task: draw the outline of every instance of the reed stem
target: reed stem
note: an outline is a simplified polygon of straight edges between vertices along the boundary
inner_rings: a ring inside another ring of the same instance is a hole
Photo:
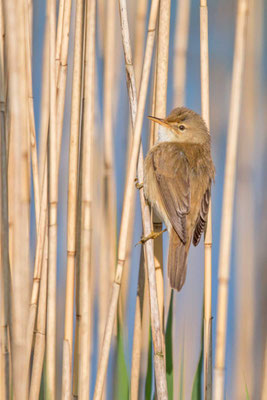
[[[242,79],[246,41],[246,33],[248,9],[248,0],[239,0],[238,4],[235,40],[234,59],[231,94],[227,143],[225,170],[223,200],[220,251],[219,260],[218,285],[217,325],[216,330],[216,347],[214,377],[214,400],[223,400],[224,396],[225,366],[225,356],[226,338],[227,320],[228,290],[230,270],[230,257],[232,233],[233,212],[235,183],[238,134],[242,87]]]
[[[5,116],[4,103],[0,102],[3,108],[0,112],[1,146],[1,283],[2,281],[1,289],[2,293],[1,298],[2,303],[1,327],[1,345],[2,349],[1,356],[3,356],[4,369],[3,372],[3,382],[5,397],[5,399],[9,400],[10,374],[10,364],[9,360],[10,352],[9,340],[10,320],[11,313],[10,306],[10,274],[9,255],[8,251],[9,247],[8,206],[8,197],[7,174],[6,134],[5,129]]]
[[[58,141],[57,133],[56,90],[56,72],[55,51],[56,29],[56,0],[48,0],[48,7],[49,35],[49,82],[50,92],[49,115],[49,178],[48,182],[49,188],[49,203],[48,236],[48,272],[47,305],[47,326],[46,349],[46,393],[49,399],[54,400],[56,397],[56,268],[57,246],[57,213],[58,191],[58,180],[57,173],[58,155],[57,151]]]
[[[166,116],[167,93],[168,79],[168,69],[169,47],[170,14],[170,8],[171,4],[170,0],[161,0],[160,3],[158,37],[156,62],[155,103],[155,115],[160,118],[165,118]],[[165,353],[164,324],[164,289],[163,266],[163,240],[162,235],[154,240],[154,251],[157,287],[162,335],[163,335],[162,339]],[[158,232],[162,231],[162,222],[154,212],[153,214],[153,231]],[[157,141],[158,123],[154,127],[154,143]]]
[[[136,305],[134,326],[133,347],[132,355],[131,372],[131,400],[138,400],[139,390],[140,362],[141,362],[141,353],[143,337],[142,338],[143,315],[144,300],[145,290],[145,282],[146,278],[145,269],[144,248],[141,249],[139,268],[138,283],[136,301]]]
[[[87,20],[86,31],[85,67],[84,96],[83,143],[82,153],[83,152],[82,158],[83,162],[82,169],[82,190],[81,194],[82,206],[81,235],[81,252],[80,275],[80,310],[81,316],[79,345],[82,350],[80,354],[78,392],[79,399],[86,400],[89,398],[90,389],[91,353],[91,287],[92,289],[91,280],[92,224],[92,203],[93,195],[92,172],[93,151],[94,115],[94,93],[95,71],[95,34],[96,12],[96,0],[87,1],[86,20]]]
[[[38,305],[38,313],[36,325],[35,338],[35,342],[33,354],[32,375],[31,374],[30,388],[29,399],[32,400],[38,399],[39,397],[41,382],[43,368],[43,364],[45,351],[46,329],[46,315],[47,293],[47,284],[48,250],[48,233],[47,222],[46,224],[45,243],[42,263],[41,280],[40,291]],[[46,183],[47,185],[47,178]]]
[[[76,259],[76,231],[78,174],[79,141],[80,123],[81,93],[82,63],[83,59],[82,55],[83,51],[83,24],[84,0],[77,0],[76,5],[75,37],[74,48],[74,62],[73,71],[72,94],[71,119],[70,127],[69,160],[68,207],[67,250],[67,268],[65,306],[65,325],[63,351],[62,388],[62,399],[71,399],[72,352],[73,344],[73,322],[74,300],[75,261]]]
[[[12,145],[10,149],[12,156],[12,168],[14,172],[12,184],[13,196],[10,202],[13,218],[12,259],[12,283],[11,294],[12,298],[11,309],[12,314],[11,333],[12,372],[13,394],[15,398],[23,400],[27,398],[27,371],[25,367],[26,355],[26,334],[29,298],[29,198],[30,186],[28,136],[26,115],[28,115],[26,83],[25,54],[24,2],[11,0],[3,3],[4,11],[6,35],[6,45],[7,74],[9,118],[8,129],[13,128],[9,131],[12,135]]]
[[[175,107],[185,105],[185,97],[187,56],[190,20],[190,0],[179,0],[177,7],[176,27],[175,34],[174,62],[174,73],[173,77],[174,81],[174,90],[173,103]]]
[[[211,400],[212,396],[212,316],[211,312],[212,296],[212,237],[211,200],[210,200],[207,223],[204,241],[205,261],[204,284],[204,366],[204,400]],[[210,126],[209,105],[209,61],[208,38],[208,9],[206,0],[200,0],[200,56],[201,78],[201,100],[202,116],[209,130]]]

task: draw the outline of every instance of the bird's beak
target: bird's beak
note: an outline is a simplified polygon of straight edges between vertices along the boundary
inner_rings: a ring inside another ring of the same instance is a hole
[[[155,122],[163,126],[168,127],[169,127],[169,124],[165,121],[167,120],[159,118],[152,116],[148,116],[147,118],[154,122]]]

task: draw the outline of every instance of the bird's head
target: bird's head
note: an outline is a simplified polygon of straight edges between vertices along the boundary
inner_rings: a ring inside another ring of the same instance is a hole
[[[210,136],[206,125],[200,115],[193,111],[184,107],[179,107],[172,110],[170,114],[164,119],[151,116],[148,116],[149,119],[159,124],[158,141],[160,142],[164,142],[168,141],[173,142],[178,142],[200,144],[205,144],[210,141]]]

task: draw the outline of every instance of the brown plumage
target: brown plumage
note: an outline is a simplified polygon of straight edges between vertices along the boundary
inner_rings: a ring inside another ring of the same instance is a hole
[[[184,107],[173,109],[166,119],[161,119],[153,117],[148,118],[160,124],[158,140],[148,153],[145,159],[144,170],[144,189],[146,198],[160,218],[164,221],[169,233],[168,274],[171,287],[180,290],[185,282],[188,252],[192,239],[194,246],[198,244],[206,225],[212,180],[214,179],[215,171],[210,152],[210,136],[203,120],[197,113]]]

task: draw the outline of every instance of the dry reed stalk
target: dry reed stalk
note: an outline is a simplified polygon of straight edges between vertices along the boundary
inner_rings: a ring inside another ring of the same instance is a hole
[[[5,82],[4,59],[4,25],[2,3],[0,5],[0,88],[0,133],[1,163],[0,167],[1,173],[1,197],[0,201],[1,205],[1,285],[1,379],[1,386],[2,390],[1,394],[2,398],[7,400],[9,399],[10,379],[10,347],[9,342],[10,320],[10,282],[9,247],[9,237],[8,214],[8,196],[7,173],[7,154],[5,116],[6,107],[5,98]]]
[[[42,186],[41,201],[41,207],[39,211],[40,217],[38,223],[35,257],[34,270],[32,290],[29,311],[27,330],[27,367],[30,368],[30,362],[32,346],[35,323],[37,310],[37,306],[39,293],[41,274],[44,250],[45,240],[45,234],[47,226],[47,175],[44,169],[44,174]]]
[[[154,253],[153,244],[148,241],[145,245],[146,258],[147,262],[149,289],[150,311],[152,333],[154,353],[154,363],[156,386],[157,399],[168,399],[164,351],[163,334],[160,317],[159,304],[158,305],[156,274],[154,260]],[[147,236],[151,233],[151,218],[149,206],[145,201],[143,190],[142,188],[140,191],[140,196],[142,215],[144,235]],[[143,177],[143,163],[139,161],[138,168],[138,178],[140,182]],[[142,157],[142,153],[140,157]]]
[[[239,317],[236,321],[235,333],[234,398],[243,398],[244,377],[251,398],[259,397],[256,391],[257,385],[256,381],[257,371],[253,368],[255,356],[254,350],[256,320],[255,316],[256,302],[255,289],[256,285],[255,278],[256,265],[255,240],[256,231],[255,226],[255,207],[254,174],[255,158],[254,154],[256,134],[257,114],[260,104],[260,80],[261,50],[262,46],[260,34],[261,30],[260,1],[250,0],[250,10],[248,18],[247,48],[244,67],[244,92],[241,129],[242,135],[239,146],[239,160],[237,172],[237,205],[237,233],[237,260],[236,271],[237,275],[236,284],[236,308],[235,315]]]
[[[34,347],[33,356],[32,372],[30,384],[29,399],[34,400],[39,398],[43,366],[44,356],[45,350],[46,328],[46,316],[47,294],[47,280],[48,258],[48,234],[47,223],[46,226],[45,243],[42,264],[41,278],[40,293],[38,303],[38,313],[36,325],[35,338],[35,343]],[[47,183],[47,177],[46,179],[46,185]]]
[[[136,82],[137,93],[139,92],[142,69],[143,57],[145,41],[145,37],[147,5],[147,0],[139,0],[137,4],[135,32],[134,61],[135,76]],[[126,260],[124,270],[125,270],[121,290],[121,302],[123,310],[123,315],[126,310],[126,306],[128,297],[129,281],[130,270],[131,264],[131,256],[133,241],[134,224],[135,216],[136,194],[131,201],[133,202],[128,206],[132,209],[131,219],[129,223],[129,229],[127,235],[127,243]],[[127,171],[128,169],[132,144],[133,137],[131,124],[129,124],[128,142],[127,155]]]
[[[82,181],[83,175],[82,171],[83,161],[83,153],[81,149],[83,149],[83,129],[81,129],[80,146],[80,153],[78,170],[79,174],[78,181],[77,214],[76,231],[76,268],[75,281],[76,287],[75,291],[76,295],[76,305],[75,309],[76,313],[75,330],[74,358],[73,375],[73,398],[78,398],[78,381],[79,375],[80,343],[80,328],[81,324],[80,299],[80,276],[81,254],[81,243],[82,209]],[[85,56],[86,34],[86,18],[84,19],[83,34],[83,50],[82,73],[82,78],[81,95],[82,99],[81,110],[81,127],[83,127],[84,107],[84,84],[85,78],[84,74],[85,64]],[[86,9],[87,5],[85,1],[84,8],[84,15],[86,15]]]
[[[143,59],[144,53],[145,38],[146,22],[147,12],[148,0],[138,0],[137,4],[136,17],[135,34],[134,57],[134,65],[137,93],[139,92],[140,82],[141,82],[142,66]]]
[[[138,280],[137,295],[136,299],[135,320],[134,324],[133,347],[132,353],[131,374],[131,400],[138,400],[139,388],[140,365],[141,357],[141,352],[143,339],[142,334],[143,317],[143,313],[145,290],[145,281],[146,279],[145,268],[144,251],[142,246],[140,257],[139,271]]]
[[[98,41],[99,49],[102,57],[104,54],[104,43],[105,29],[105,25],[108,19],[108,16],[106,19],[107,11],[107,4],[109,3],[104,0],[98,0],[97,5],[97,21],[98,21],[96,29],[97,29],[97,36],[99,37]]]
[[[139,266],[138,285],[137,291],[135,313],[134,332],[132,353],[131,372],[131,398],[134,399],[138,398],[139,390],[139,378],[142,371],[140,367],[141,358],[142,354],[142,350],[147,349],[147,343],[145,343],[144,336],[148,339],[146,334],[149,328],[148,316],[146,312],[148,307],[147,306],[148,295],[147,276],[145,280],[144,262],[145,264],[143,248],[142,249]],[[155,75],[154,73],[153,82],[153,88],[151,112],[154,116],[155,100]],[[149,147],[150,148],[152,144],[152,140],[154,136],[154,127],[152,123],[150,126]],[[126,260],[125,268],[129,267]],[[139,77],[139,74],[135,72],[135,76]],[[137,13],[141,6],[141,5],[137,8]],[[145,318],[143,318],[143,313],[145,314]],[[140,13],[142,17],[144,13]],[[141,54],[141,51],[137,52]],[[142,60],[136,59],[142,62]]]
[[[115,82],[115,28],[116,24],[115,22],[116,0],[109,0],[107,3],[107,9],[106,11],[108,16],[106,25],[105,38],[104,63],[104,108],[103,112],[104,116],[104,198],[106,199],[105,210],[105,220],[104,224],[106,231],[106,235],[107,257],[109,265],[105,264],[110,278],[108,290],[106,294],[107,302],[109,296],[110,286],[114,280],[116,257],[116,240],[117,234],[116,223],[116,189],[114,165],[113,132],[114,95],[115,89],[114,80]]]
[[[147,42],[140,91],[138,109],[136,114],[137,101],[134,72],[133,68],[128,25],[127,10],[125,0],[121,0],[119,4],[120,6],[121,28],[124,50],[127,84],[131,111],[132,123],[135,128],[130,164],[125,189],[121,226],[118,250],[118,260],[109,311],[106,326],[101,355],[97,376],[94,399],[101,399],[108,360],[109,351],[117,307],[126,252],[127,236],[131,210],[128,205],[134,193],[134,180],[139,151],[144,111],[145,106],[149,75],[152,57],[158,8],[159,4],[158,0],[152,2],[149,20]],[[153,252],[153,244],[151,240],[148,240],[145,245],[145,249],[148,262],[148,269],[150,292],[150,299],[153,339],[154,345],[154,356],[156,379],[157,393],[158,399],[163,399],[167,398],[167,388],[165,368],[162,347],[162,339],[160,325],[158,303],[157,298]],[[144,235],[148,235],[151,231],[149,207],[145,204],[142,188],[140,193],[144,226]],[[138,177],[142,179],[142,150],[140,153],[139,172]]]
[[[48,182],[49,192],[48,248],[48,276],[47,299],[47,326],[46,349],[46,385],[45,389],[48,397],[52,400],[56,398],[56,267],[57,245],[57,213],[58,191],[58,154],[57,150],[58,146],[57,127],[56,74],[55,49],[56,31],[56,0],[49,0],[47,4],[48,8],[49,34],[49,84],[50,92],[49,115],[49,178]]]
[[[104,91],[103,89],[104,105],[103,115],[104,121],[104,145],[103,154],[96,164],[101,165],[100,169],[99,178],[101,183],[100,196],[102,205],[98,208],[100,216],[98,221],[103,221],[99,225],[99,241],[101,247],[99,264],[98,291],[99,316],[98,335],[98,356],[100,353],[104,333],[111,288],[115,273],[117,230],[116,211],[116,187],[114,165],[113,132],[113,124],[116,99],[115,72],[115,46],[116,24],[116,0],[109,0],[106,6],[106,12],[108,16],[104,32]],[[103,391],[106,395],[106,385]],[[99,13],[104,11],[99,9]],[[102,398],[107,397],[103,394]]]
[[[86,33],[85,65],[84,76],[85,76],[84,87],[83,145],[82,150],[83,154],[82,158],[83,162],[82,169],[82,210],[81,233],[81,252],[80,275],[80,310],[81,314],[80,337],[80,341],[79,345],[82,350],[80,354],[78,390],[78,396],[80,400],[88,399],[90,390],[90,370],[91,366],[90,362],[91,350],[91,297],[90,284],[92,227],[92,202],[93,194],[92,171],[93,150],[92,147],[93,143],[94,121],[94,92],[95,70],[95,34],[96,0],[87,1],[86,20],[87,20]]]
[[[160,2],[159,23],[159,27],[157,49],[156,83],[155,104],[155,115],[159,117],[165,118],[166,116],[167,85],[168,69],[169,46],[170,12],[170,0],[161,0]],[[157,140],[158,124],[155,124],[154,133],[154,142],[158,141]]]
[[[98,233],[99,237],[99,242],[101,250],[99,256],[99,266],[98,289],[98,305],[99,309],[98,328],[98,350],[97,354],[99,355],[101,351],[102,342],[104,334],[106,318],[108,307],[110,287],[110,281],[108,278],[110,274],[108,273],[107,268],[109,264],[109,260],[107,256],[107,233],[106,229],[103,229],[106,219],[105,220],[106,215],[104,193],[104,169],[103,154],[100,152],[101,162],[98,158],[98,164],[100,164],[100,180],[101,184],[100,191],[100,209],[97,216],[99,225]],[[107,385],[104,386],[103,392],[102,399],[105,399],[107,394],[106,389]],[[97,230],[97,224],[96,227]]]
[[[266,396],[267,390],[267,338],[266,336],[265,345],[264,353],[263,366],[263,378],[262,387],[261,396],[261,400],[264,400]]]
[[[56,60],[56,82],[58,82],[59,71],[61,56],[62,35],[63,24],[64,10],[65,4],[65,0],[59,0],[58,17],[57,25],[56,40],[56,48],[55,52]]]
[[[49,126],[49,25],[46,21],[45,33],[44,38],[43,63],[41,93],[41,112],[40,131],[39,135],[40,139],[39,152],[39,164],[38,168],[39,172],[39,182],[43,183],[42,182],[47,154],[47,142]]]
[[[71,119],[69,153],[69,175],[68,198],[68,215],[67,248],[67,267],[65,305],[65,325],[63,351],[62,390],[62,399],[70,399],[71,395],[72,350],[73,344],[73,319],[74,297],[75,264],[76,254],[76,220],[77,198],[78,167],[79,147],[80,116],[81,94],[82,53],[83,49],[83,45],[82,41],[83,37],[83,0],[77,0],[76,4],[74,56],[72,91]]]
[[[14,182],[14,176],[15,172],[13,167],[14,163],[14,153],[9,150],[13,148],[14,138],[12,132],[12,126],[10,122],[10,113],[8,105],[6,108],[6,119],[5,123],[6,129],[7,154],[8,170],[8,182]],[[8,208],[9,230],[9,257],[11,280],[12,278],[13,252],[14,232],[14,210],[12,204],[14,197],[14,185],[8,185]],[[8,97],[7,100],[8,102]]]
[[[147,366],[149,347],[150,322],[150,317],[149,312],[150,314],[149,305],[149,296],[148,285],[147,272],[146,275],[144,291],[143,307],[142,314],[142,334],[141,351],[141,355],[139,379],[139,384],[141,392],[144,390],[145,383],[146,379],[147,370]],[[147,269],[144,270],[147,271]]]
[[[8,198],[7,175],[6,135],[5,130],[5,118],[4,111],[3,108],[0,112],[1,146],[1,284],[1,330],[1,346],[2,350],[1,355],[1,361],[3,361],[3,379],[2,386],[4,390],[5,399],[9,399],[10,375],[9,354],[10,356],[9,341],[10,319],[10,275],[9,256],[8,251],[9,247],[8,232]],[[3,87],[1,84],[1,105],[3,105],[2,99]]]
[[[4,41],[5,35],[5,29],[4,22],[3,7],[2,0],[0,2],[0,77],[1,79],[0,84],[1,108],[4,108],[2,107],[7,105],[5,103],[6,97],[6,90],[5,61],[5,39]]]
[[[214,378],[214,400],[222,400],[224,396],[225,354],[227,321],[228,287],[230,268],[230,256],[232,232],[233,209],[235,182],[239,118],[240,112],[242,85],[242,76],[245,52],[248,3],[246,0],[239,0],[238,3],[234,58],[230,107],[225,169],[223,201],[221,235],[219,262],[218,285],[217,325],[216,334],[216,348]]]
[[[28,18],[29,30],[30,48],[32,50],[32,39],[33,21],[33,0],[26,0],[27,4],[28,12]],[[30,52],[32,53],[32,51]]]
[[[71,9],[71,0],[64,0],[64,10],[62,30],[61,44],[60,55],[60,61],[57,80],[56,79],[57,87],[57,100],[56,104],[57,116],[56,122],[57,138],[57,170],[59,170],[61,144],[64,113],[65,97],[66,88],[68,52],[69,38],[70,25]]]
[[[156,69],[157,65],[155,61],[154,65],[153,76],[153,88],[151,106],[151,115],[155,115],[156,89]],[[154,143],[154,138],[155,134],[154,131],[155,127],[155,123],[152,121],[150,122],[149,141],[149,147],[148,147],[150,150]]]
[[[76,241],[76,268],[75,281],[76,305],[75,309],[76,313],[75,330],[74,358],[73,375],[73,398],[78,398],[78,382],[79,368],[80,348],[79,344],[80,334],[80,324],[81,320],[80,307],[80,270],[81,256],[80,258],[81,250],[81,202],[82,180],[82,152],[80,151],[79,165],[78,169],[79,173],[78,186],[77,211]],[[81,134],[80,147],[81,150],[83,147],[83,138]],[[84,21],[84,33],[85,29],[86,21]],[[84,86],[82,85],[82,91]],[[83,42],[85,43],[85,39]],[[84,61],[83,64],[84,67]]]
[[[174,107],[180,106],[185,104],[185,90],[186,76],[187,54],[189,32],[190,12],[190,0],[179,0],[177,8],[176,18],[176,22],[174,56],[174,76],[173,74],[174,88],[173,103]]]
[[[204,366],[204,398],[207,400],[211,400],[212,396],[212,315],[211,311],[212,299],[212,225],[211,202],[210,202],[208,214],[207,226],[204,241],[205,261],[204,284]],[[209,99],[209,63],[208,40],[208,9],[206,0],[200,0],[200,58],[201,80],[201,100],[202,116],[209,130],[210,126]]]
[[[40,207],[40,190],[39,185],[38,164],[37,155],[36,136],[35,127],[34,112],[34,108],[32,88],[32,78],[31,55],[31,43],[30,20],[29,12],[30,12],[29,6],[25,0],[24,5],[25,31],[26,42],[25,45],[26,53],[25,55],[26,59],[27,81],[28,99],[29,121],[28,120],[30,135],[31,154],[32,168],[33,177],[34,193],[34,199],[36,222],[36,232],[38,227]]]
[[[27,112],[26,77],[25,64],[24,5],[23,1],[10,1],[4,3],[4,8],[6,35],[6,54],[8,74],[8,88],[10,124],[12,125],[12,131],[13,141],[10,150],[13,154],[13,163],[12,167],[14,172],[13,179],[10,183],[13,187],[13,192],[14,196],[11,203],[14,219],[13,223],[12,262],[12,288],[11,292],[12,300],[12,330],[11,334],[12,342],[12,369],[13,391],[14,397],[22,400],[27,398],[27,372],[25,368],[26,342],[26,333],[29,293],[29,190],[30,186],[27,123],[26,118]]]
[[[167,89],[168,75],[169,40],[170,18],[170,0],[160,0],[159,25],[157,49],[156,65],[155,111],[155,115],[160,118],[166,118]],[[164,348],[165,348],[164,331],[164,289],[163,266],[163,241],[162,236],[160,236],[154,240],[154,250],[157,286],[158,297],[160,313],[161,328],[162,328]],[[154,212],[153,214],[153,231],[158,232],[162,231],[162,222]],[[154,144],[157,140],[158,124],[154,124]]]
[[[0,343],[1,352],[0,361],[0,393],[1,399],[9,400],[9,393],[8,395],[9,387],[9,369],[8,371],[7,367],[9,364],[9,358],[7,358],[7,356],[9,357],[9,349],[7,348],[5,343],[7,343],[8,344],[6,332],[6,327],[7,327],[5,314],[4,307],[4,296],[3,285],[1,285],[1,310],[0,308],[1,314],[1,320]],[[1,282],[2,284],[2,279]]]
[[[179,0],[176,11],[176,23],[174,47],[174,58],[173,65],[174,63],[173,80],[173,107],[181,106],[186,104],[186,86],[187,64],[188,45],[190,25],[190,16],[191,0]],[[173,335],[176,336],[180,328],[180,321],[178,317],[174,319]],[[179,381],[179,376],[180,363],[174,365],[174,381]],[[171,292],[169,284],[167,287],[167,299],[166,303],[170,305],[170,300]],[[177,316],[177,311],[178,305],[174,296],[173,309],[173,314]]]

